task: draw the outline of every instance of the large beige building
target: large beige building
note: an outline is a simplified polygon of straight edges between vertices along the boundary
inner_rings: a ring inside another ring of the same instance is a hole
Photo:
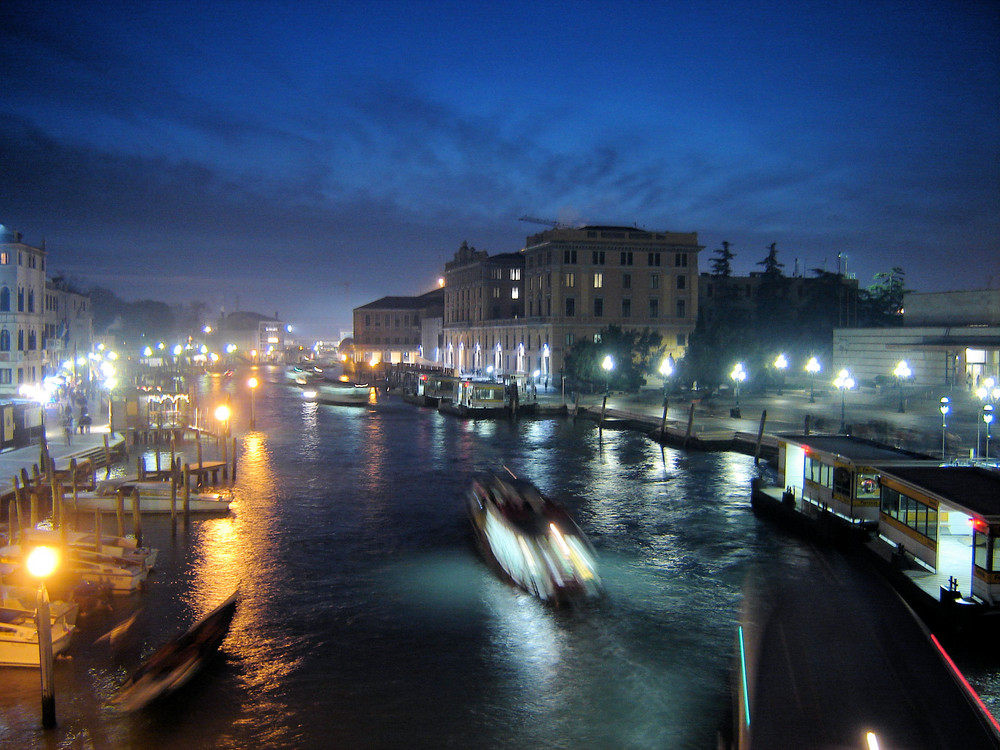
[[[446,267],[444,343],[444,365],[461,372],[481,372],[491,368],[496,375],[538,372],[542,378],[560,373],[566,351],[578,341],[591,339],[611,324],[626,329],[650,330],[661,335],[668,352],[676,359],[682,356],[697,319],[698,297],[698,254],[702,249],[695,233],[652,232],[625,227],[591,226],[579,228],[555,228],[530,236],[519,254],[490,255],[464,246]]]
[[[74,352],[85,354],[90,350],[92,335],[92,317],[89,297],[75,290],[62,279],[49,280],[46,275],[47,252],[44,244],[36,247],[23,242],[21,233],[0,226],[0,395],[9,397],[17,394],[21,385],[38,385],[44,377],[55,373],[68,358],[72,362]]]

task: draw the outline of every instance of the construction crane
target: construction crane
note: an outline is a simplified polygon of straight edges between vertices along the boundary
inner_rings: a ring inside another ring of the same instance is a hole
[[[555,229],[566,229],[573,228],[570,226],[558,221],[549,220],[526,215],[518,218],[520,221],[537,224],[546,225]]]

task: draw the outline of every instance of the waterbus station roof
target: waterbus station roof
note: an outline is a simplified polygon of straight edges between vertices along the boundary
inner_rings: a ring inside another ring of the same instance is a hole
[[[1000,472],[976,467],[900,465],[896,466],[876,466],[879,470],[913,486],[935,495],[950,505],[965,508],[985,518],[990,517],[1000,522]]]
[[[930,461],[936,460],[930,456],[905,449],[888,446],[865,439],[844,435],[832,435],[783,433],[777,436],[780,441],[793,443],[819,451],[840,456],[855,462],[859,462]]]

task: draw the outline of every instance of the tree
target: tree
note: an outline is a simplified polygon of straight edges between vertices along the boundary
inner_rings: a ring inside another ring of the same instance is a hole
[[[785,265],[777,260],[776,243],[772,243],[769,247],[769,253],[765,259],[756,264],[764,267],[763,277],[771,279],[778,278],[784,278],[782,270]]]
[[[736,257],[734,253],[730,251],[730,243],[723,240],[721,249],[717,249],[713,252],[719,257],[711,258],[712,275],[721,278],[728,278],[732,276],[731,260]]]
[[[878,327],[902,325],[902,313],[904,297],[908,291],[905,287],[905,273],[901,267],[894,267],[888,272],[880,272],[875,275],[873,284],[861,293],[863,316],[863,325]]]
[[[665,353],[661,335],[650,331],[624,330],[618,326],[612,325],[599,332],[593,340],[583,340],[576,343],[567,352],[564,365],[566,374],[579,383],[589,385],[592,390],[603,390],[606,384],[610,389],[636,391],[644,382],[646,376],[656,371]],[[602,361],[610,354],[615,366],[609,373],[602,368]]]

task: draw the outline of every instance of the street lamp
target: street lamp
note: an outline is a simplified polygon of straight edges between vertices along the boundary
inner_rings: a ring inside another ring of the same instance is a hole
[[[226,405],[221,405],[215,409],[215,417],[220,423],[220,430],[224,435],[228,435],[228,424],[231,414],[230,408]]]
[[[662,362],[659,368],[659,372],[663,380],[663,393],[665,399],[667,395],[668,379],[672,376],[674,369],[674,363],[673,358],[668,355]]]
[[[816,357],[811,357],[805,366],[805,370],[810,374],[810,403],[815,403],[814,390],[815,375],[821,370],[820,364]]]
[[[855,381],[847,369],[842,369],[833,383],[841,392],[842,398],[842,403],[840,433],[846,433],[845,402],[846,391],[855,387]]]
[[[940,399],[940,404],[939,409],[942,415],[942,461],[945,461],[946,445],[946,421],[947,415],[950,411],[950,400],[947,396]]]
[[[734,380],[735,386],[735,407],[733,416],[739,419],[740,415],[739,394],[740,384],[746,379],[747,375],[742,363],[738,362],[729,376]]]
[[[986,426],[986,447],[985,456],[989,459],[990,451],[989,445],[990,441],[990,428],[994,418],[994,407],[990,404],[984,404],[982,412],[982,419]]]
[[[36,628],[38,637],[41,681],[41,707],[43,728],[50,729],[56,727],[54,682],[53,675],[53,653],[49,598],[44,580],[53,574],[58,564],[58,553],[54,548],[46,546],[37,546],[27,557],[27,566],[30,574],[39,580],[36,603]]]
[[[255,391],[258,385],[258,379],[252,376],[248,381],[248,385],[250,389],[251,398],[250,421],[250,429],[255,430]]]
[[[609,394],[610,388],[610,378],[611,372],[614,367],[614,362],[611,355],[606,355],[602,363],[602,367],[606,373],[606,395]]]
[[[913,374],[905,360],[899,362],[893,372],[897,380],[899,391],[899,402],[898,413],[905,413],[905,407],[903,395],[903,382]]]
[[[789,364],[784,354],[783,353],[778,355],[774,362],[774,367],[779,371],[779,382],[777,394],[782,396],[785,371]]]

